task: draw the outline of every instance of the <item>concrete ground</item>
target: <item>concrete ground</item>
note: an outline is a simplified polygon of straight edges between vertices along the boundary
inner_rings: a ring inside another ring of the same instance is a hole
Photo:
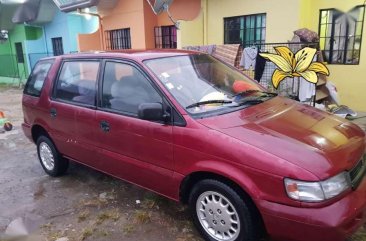
[[[135,186],[108,176],[81,165],[72,164],[67,174],[59,178],[51,178],[43,172],[37,158],[35,145],[25,138],[20,128],[22,120],[21,101],[21,90],[0,88],[0,111],[4,111],[6,115],[14,124],[14,131],[0,134],[0,240],[4,239],[1,234],[7,229],[31,234],[27,240],[50,241],[65,237],[65,240],[116,240],[139,241],[187,241],[202,240],[193,227],[186,207]],[[351,240],[355,241],[366,241],[366,234],[362,228]],[[356,121],[366,130],[366,118],[361,118]]]

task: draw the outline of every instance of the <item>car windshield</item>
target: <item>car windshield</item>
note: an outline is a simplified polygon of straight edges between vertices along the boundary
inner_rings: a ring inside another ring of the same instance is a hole
[[[178,56],[155,59],[148,60],[144,62],[154,73],[165,87],[184,108],[191,114],[200,114],[210,112],[215,112],[230,111],[234,107],[253,105],[260,103],[273,96],[268,93],[253,80],[210,56],[205,54],[193,54],[195,55]]]

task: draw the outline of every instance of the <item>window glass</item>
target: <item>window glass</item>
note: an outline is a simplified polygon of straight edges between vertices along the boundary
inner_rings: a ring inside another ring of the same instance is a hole
[[[52,38],[51,41],[52,39],[53,52],[54,56],[64,55],[62,54],[64,54],[63,45],[62,37],[58,37],[56,38]]]
[[[155,48],[165,48],[176,49],[177,47],[177,36],[176,27],[173,25],[169,26],[167,26],[155,27],[155,32],[154,30],[155,36]]]
[[[200,114],[215,111],[229,111],[241,101],[246,96],[242,96],[238,93],[245,91],[249,93],[254,92],[249,96],[253,97],[260,88],[257,84],[238,71],[234,70],[223,63],[208,55],[202,54],[170,57],[148,60],[144,62],[154,73],[165,87],[174,97],[180,104],[184,108],[191,114]],[[199,105],[195,103],[217,101],[220,103],[210,103]]]
[[[245,47],[255,44],[260,44],[265,42],[266,17],[266,14],[256,14],[254,15],[249,15],[234,17],[224,18],[224,40],[225,44],[240,44]]]
[[[107,62],[105,68],[103,80],[103,90],[102,107],[127,113],[137,115],[139,105],[143,103],[162,103],[162,98],[140,71],[134,67],[128,64],[111,62]]]
[[[319,34],[320,38],[320,46],[323,51],[325,59],[329,64],[359,64],[360,58],[360,50],[362,39],[362,32],[364,17],[365,6],[357,6],[350,11],[345,13],[335,9],[320,10]]]
[[[30,76],[25,87],[24,93],[30,95],[36,96],[40,96],[43,85],[46,77],[53,63],[53,61],[48,61],[46,62],[41,62],[37,63]]]
[[[56,94],[56,98],[88,105],[95,105],[96,88],[96,84],[98,76],[99,68],[99,62],[89,61],[72,61],[70,62],[65,62],[62,67],[60,75],[57,83]]]
[[[106,44],[107,50],[129,49],[131,49],[131,39],[130,28],[127,28],[123,29],[118,29],[114,30],[106,31]]]
[[[22,43],[18,42],[19,43],[15,43],[15,47],[17,58],[17,62],[20,63],[24,63],[24,55],[23,50]]]

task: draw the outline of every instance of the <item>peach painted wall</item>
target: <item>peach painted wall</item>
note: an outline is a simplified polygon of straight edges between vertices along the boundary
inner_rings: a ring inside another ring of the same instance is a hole
[[[104,16],[102,22],[104,31],[111,30],[126,28],[130,28],[131,38],[131,47],[134,49],[141,49],[145,48],[145,40],[144,17],[144,7],[143,0],[120,0],[114,9]]]
[[[143,0],[144,8],[144,17],[145,23],[144,21],[145,35],[145,45],[146,49],[153,49],[155,48],[154,29],[156,26],[160,26],[158,24],[158,17],[155,15],[150,6],[147,2],[146,0]]]
[[[90,34],[79,34],[78,37],[78,47],[79,51],[85,51],[98,50],[102,50],[100,39],[100,32],[99,30],[94,33]]]
[[[130,28],[131,38],[131,45],[132,49],[150,49],[155,48],[154,29],[157,26],[162,26],[173,25],[166,13],[156,16],[149,5],[146,0],[120,0],[114,9],[108,12],[103,12],[102,24],[104,33],[105,31],[126,28]],[[183,20],[187,20],[189,21],[195,19],[200,14],[201,8],[201,0],[175,0],[169,9],[175,19]],[[87,35],[79,35],[79,51],[100,50],[100,37],[98,33]],[[103,49],[106,49],[105,43]]]
[[[179,20],[189,21],[193,20],[198,17],[201,11],[201,0],[174,0],[172,4],[169,9],[174,19]],[[169,15],[165,12],[158,16],[158,25],[161,26],[172,25],[172,23],[168,16]]]

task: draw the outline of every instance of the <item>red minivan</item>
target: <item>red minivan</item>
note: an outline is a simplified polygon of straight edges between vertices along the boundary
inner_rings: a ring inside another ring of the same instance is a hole
[[[275,240],[312,241],[342,241],[352,234],[366,221],[365,134],[358,126],[330,114],[268,92],[254,81],[235,69],[206,54],[194,52],[169,50],[165,51],[133,51],[121,53],[98,53],[67,55],[40,60],[34,68],[25,87],[23,98],[24,132],[36,145],[40,162],[46,173],[52,176],[62,175],[67,170],[69,159],[153,191],[174,200],[189,204],[194,223],[206,241],[252,241],[260,239],[264,234]]]

